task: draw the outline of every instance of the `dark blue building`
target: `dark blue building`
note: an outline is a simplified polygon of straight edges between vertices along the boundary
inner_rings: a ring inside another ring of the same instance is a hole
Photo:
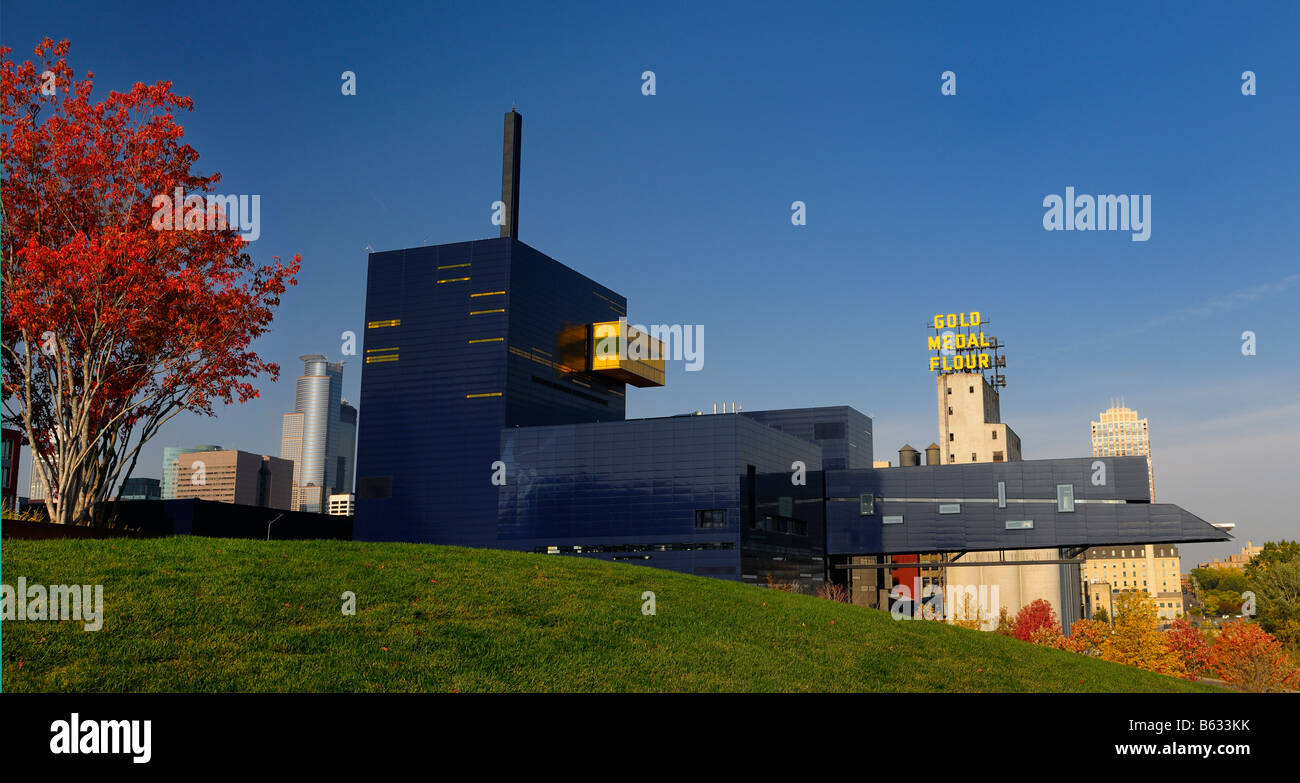
[[[1228,540],[1228,535],[1174,505],[1150,503],[1142,458],[1077,459],[873,469],[872,420],[849,406],[625,420],[627,385],[662,386],[662,364],[597,360],[594,345],[627,314],[626,298],[517,240],[519,118],[513,111],[507,117],[502,199],[508,219],[500,238],[370,254],[368,271],[354,537],[361,540],[406,541],[582,555],[748,582],[795,581],[808,588],[862,570],[887,589],[890,569],[930,553],[926,567],[956,568],[962,552],[979,550],[1056,549],[1064,563],[1088,547],[1116,544]],[[1097,482],[1099,461],[1106,480]]]
[[[364,412],[358,437],[356,537],[371,540],[423,541],[495,546],[496,487],[491,483],[493,463],[500,459],[500,433],[505,428],[624,420],[625,383],[584,367],[590,324],[618,319],[626,314],[625,298],[511,237],[371,254],[369,267],[360,409]]]

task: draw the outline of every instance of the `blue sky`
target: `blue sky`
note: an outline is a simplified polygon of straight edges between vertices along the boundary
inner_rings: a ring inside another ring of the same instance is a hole
[[[255,403],[220,410],[216,419],[178,417],[148,447],[137,475],[158,476],[162,447],[207,442],[275,455],[302,353],[339,355],[341,332],[362,329],[367,244],[381,250],[494,236],[489,204],[499,197],[502,114],[514,103],[524,116],[520,239],[628,296],[632,322],[705,325],[705,369],[691,374],[671,364],[667,388],[631,391],[629,416],[670,415],[735,400],[747,409],[848,404],[874,416],[878,459],[937,438],[934,380],[926,364],[926,324],[934,313],[980,310],[1009,348],[1003,419],[1021,435],[1028,459],[1088,455],[1089,422],[1118,395],[1150,420],[1158,498],[1214,521],[1235,521],[1241,541],[1300,537],[1292,490],[1300,463],[1300,377],[1293,347],[1300,277],[1296,245],[1300,76],[1294,53],[1300,16],[1295,4],[1146,3],[1032,4],[704,4],[229,4],[198,14],[141,3],[7,3],[0,12],[0,39],[24,59],[40,36],[71,39],[73,68],[94,71],[101,90],[169,79],[197,108],[182,119],[203,171],[223,173],[222,193],[260,193],[262,231],[254,257],[303,255],[303,270],[258,349],[283,369]],[[1126,232],[1047,232],[1042,199],[1069,186],[1081,193],[1134,193],[1152,196],[1152,237],[1135,243]],[[348,363],[344,396],[357,399],[361,366]],[[1184,561],[1226,552],[1236,546],[1186,547]],[[940,95],[940,74],[955,71],[957,95]],[[792,226],[790,204],[807,203],[807,226]],[[1256,72],[1258,95],[1242,96],[1241,73]],[[1241,355],[1244,330],[1257,333],[1258,355]],[[340,94],[345,69],[357,73],[357,95]],[[657,95],[640,92],[645,69],[655,71]]]

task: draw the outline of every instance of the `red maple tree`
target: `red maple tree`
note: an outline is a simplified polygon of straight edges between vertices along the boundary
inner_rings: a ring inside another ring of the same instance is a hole
[[[3,368],[3,422],[21,427],[33,449],[33,471],[44,479],[50,521],[68,524],[88,523],[94,503],[107,499],[116,485],[130,475],[142,447],[164,423],[183,410],[212,416],[213,400],[244,402],[259,395],[249,380],[265,373],[275,380],[279,369],[249,349],[252,341],[267,330],[281,294],[295,282],[301,259],[255,266],[237,229],[158,231],[152,224],[156,194],[205,193],[221,178],[191,171],[199,153],[182,142],[184,132],[172,113],[192,110],[192,100],[172,93],[170,82],[145,83],[92,102],[93,72],[78,80],[66,60],[69,44],[45,38],[33,52],[44,64],[17,63],[0,47],[0,220],[0,265],[3,305],[0,352]]]
[[[1023,641],[1032,641],[1035,632],[1043,628],[1055,630],[1059,635],[1060,626],[1053,608],[1049,602],[1044,599],[1039,598],[1021,608],[1015,620],[1013,635]]]

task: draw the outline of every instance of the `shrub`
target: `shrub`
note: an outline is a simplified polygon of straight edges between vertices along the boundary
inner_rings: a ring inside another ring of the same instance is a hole
[[[842,585],[827,581],[817,589],[816,595],[821,598],[833,601],[845,603],[851,603],[851,597],[849,589]]]
[[[1000,607],[998,622],[995,632],[1001,635],[1008,636],[1014,636],[1014,621],[1010,616],[1006,607]]]
[[[768,587],[772,589],[784,592],[795,593],[799,593],[799,585],[795,580],[788,583],[775,581],[770,573],[765,575]]]

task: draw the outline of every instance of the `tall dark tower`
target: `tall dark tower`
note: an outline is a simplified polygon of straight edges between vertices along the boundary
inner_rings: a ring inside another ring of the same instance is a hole
[[[520,155],[522,124],[522,116],[512,108],[505,116],[502,182],[502,201],[505,206],[506,223],[500,227],[500,237],[518,238]]]

